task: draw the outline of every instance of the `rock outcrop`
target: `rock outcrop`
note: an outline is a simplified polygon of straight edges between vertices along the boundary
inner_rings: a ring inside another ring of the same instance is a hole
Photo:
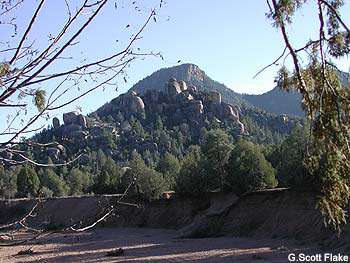
[[[168,81],[167,86],[167,91],[169,96],[173,97],[182,92],[181,87],[177,80],[174,78],[172,78]]]
[[[86,128],[86,117],[81,114],[75,111],[71,112],[65,113],[63,115],[63,120],[65,125],[78,125],[84,128]]]
[[[187,90],[187,85],[185,81],[181,80],[179,81],[178,81],[180,88],[182,92],[186,90]]]
[[[137,96],[136,92],[132,91],[121,95],[115,99],[111,101],[112,108],[111,110],[113,111],[120,110],[124,112],[136,113],[140,113],[144,111],[145,107],[144,103],[141,97]]]
[[[221,97],[221,93],[217,91],[209,91],[207,94],[207,100],[210,102],[212,102],[220,104],[222,100]]]
[[[60,126],[60,122],[58,118],[56,117],[54,117],[52,121],[53,127],[54,129],[58,129]]]

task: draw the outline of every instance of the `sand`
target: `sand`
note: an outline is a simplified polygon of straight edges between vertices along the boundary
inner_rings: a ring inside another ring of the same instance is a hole
[[[227,237],[192,239],[178,239],[178,231],[159,229],[131,228],[97,228],[87,232],[82,233],[58,234],[53,234],[39,240],[39,243],[0,248],[0,263],[39,262],[45,263],[58,262],[219,262],[288,262],[287,257],[289,253],[305,253],[310,254],[315,252],[314,248],[300,247],[287,240],[275,239],[262,239]],[[108,252],[122,247],[124,254],[116,257],[106,257]],[[28,249],[32,249],[35,254],[18,256],[17,252]]]

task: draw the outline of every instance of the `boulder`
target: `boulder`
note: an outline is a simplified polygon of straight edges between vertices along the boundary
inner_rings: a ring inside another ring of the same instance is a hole
[[[248,133],[245,129],[245,127],[243,123],[238,120],[237,122],[240,127],[240,134],[248,134]]]
[[[137,96],[136,92],[132,91],[127,93],[123,94],[116,98],[112,100],[110,104],[114,106],[113,107],[114,111],[121,110],[126,112],[135,113],[141,112],[144,111],[145,106],[143,100],[138,96]]]
[[[77,116],[81,115],[78,112],[74,111],[72,112],[64,113],[63,116],[63,120],[65,125],[74,124],[76,124],[76,120]]]
[[[237,111],[232,105],[224,103],[222,103],[221,105],[220,103],[222,110],[222,114],[224,118],[229,118],[235,121],[239,120],[239,116]]]
[[[87,124],[85,116],[75,111],[71,112],[65,113],[63,115],[63,120],[65,125],[69,125],[73,124],[78,125],[84,128],[86,128]]]
[[[202,114],[203,112],[203,108],[204,110],[203,104],[201,100],[191,100],[186,109],[192,113],[197,114]]]
[[[171,79],[170,79],[167,85],[167,89],[168,93],[169,96],[173,97],[180,93],[181,91],[181,89],[179,83],[173,78]]]
[[[181,80],[179,81],[178,82],[178,83],[180,87],[181,91],[183,91],[187,90],[187,85],[185,81]]]
[[[287,115],[283,114],[282,116],[282,120],[284,124],[287,124],[289,120],[289,119]]]
[[[57,160],[58,159],[60,154],[60,150],[54,147],[50,148],[48,148],[47,151],[48,156],[53,160]]]
[[[82,126],[84,128],[88,127],[87,126],[87,124],[85,116],[84,116],[80,114],[79,114],[76,119],[76,124]]]
[[[143,100],[140,97],[136,96],[132,96],[131,98],[129,107],[130,111],[135,113],[142,112],[144,111],[145,107]]]
[[[207,95],[207,100],[211,102],[217,103],[221,103],[222,99],[221,98],[221,93],[217,91],[209,91]]]
[[[127,93],[130,94],[132,96],[137,96],[138,95],[135,91],[131,91]]]
[[[60,126],[60,122],[58,118],[56,117],[54,117],[52,121],[53,127],[54,129],[58,129]]]
[[[61,153],[65,151],[65,147],[63,145],[59,144],[55,147],[61,152]]]
[[[193,96],[188,92],[184,91],[186,92],[182,92],[176,95],[176,101],[178,101],[180,103],[185,103],[189,101],[193,100]]]
[[[189,85],[187,89],[189,91],[193,93],[196,93],[197,91],[197,87],[192,85]]]

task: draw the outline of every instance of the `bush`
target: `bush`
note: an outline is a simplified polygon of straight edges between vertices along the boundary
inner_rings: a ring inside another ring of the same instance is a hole
[[[275,177],[275,170],[265,158],[259,147],[250,142],[243,140],[239,140],[232,151],[228,163],[227,168],[226,185],[236,193],[240,194],[246,192],[265,189],[266,188],[273,188],[277,186],[277,181]]]

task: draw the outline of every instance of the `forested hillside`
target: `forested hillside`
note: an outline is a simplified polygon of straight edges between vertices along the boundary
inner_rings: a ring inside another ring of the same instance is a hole
[[[41,148],[24,145],[18,147],[39,164],[54,164],[59,167],[49,168],[23,166],[11,167],[7,164],[1,184],[1,195],[10,197],[43,194],[49,196],[73,195],[87,193],[111,193],[122,192],[135,178],[136,182],[134,192],[148,199],[158,198],[162,191],[175,189],[179,192],[190,193],[194,182],[198,182],[196,191],[205,191],[222,190],[233,187],[232,178],[226,178],[235,165],[241,166],[241,161],[248,170],[255,161],[255,166],[264,171],[261,181],[251,185],[242,185],[239,189],[245,191],[277,186],[276,171],[279,161],[271,155],[295,128],[303,128],[304,120],[286,115],[274,115],[247,104],[237,94],[206,76],[196,65],[186,64],[172,68],[160,70],[137,84],[128,92],[113,99],[94,112],[86,116],[76,112],[63,113],[63,123],[55,117],[51,126],[31,138],[38,143],[51,146]],[[237,157],[245,151],[254,158],[249,161],[230,158],[231,153]],[[221,177],[210,178],[210,174],[220,173]],[[173,76],[182,77],[187,80],[178,80]],[[252,182],[256,180],[252,172]],[[14,156],[5,156],[8,160]],[[230,159],[232,166],[227,166]],[[16,161],[22,161],[18,156]],[[69,165],[58,166],[65,163]]]

